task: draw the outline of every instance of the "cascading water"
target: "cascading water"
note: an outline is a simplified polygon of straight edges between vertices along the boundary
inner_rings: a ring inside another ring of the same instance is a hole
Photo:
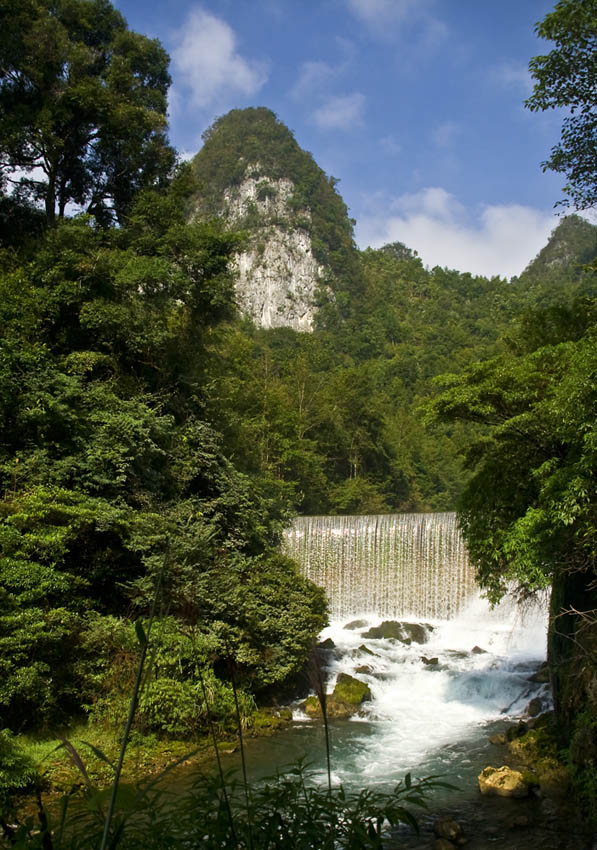
[[[322,639],[332,638],[336,649],[327,655],[328,691],[332,690],[337,673],[346,672],[368,683],[373,697],[351,721],[335,730],[335,778],[346,783],[394,781],[410,769],[418,773],[448,773],[456,782],[470,772],[466,780],[476,788],[476,774],[481,768],[471,754],[486,744],[487,724],[521,712],[534,695],[549,703],[548,687],[528,681],[546,655],[546,610],[539,607],[524,617],[515,604],[505,604],[492,611],[480,595],[454,513],[299,518],[285,534],[283,549],[297,561],[303,574],[325,589],[330,603],[331,625],[322,633]],[[367,629],[383,620],[396,619],[428,623],[427,640],[422,644],[367,637]],[[306,724],[312,722],[298,711],[296,716]],[[348,620],[363,620],[356,627]]]
[[[457,615],[477,592],[474,570],[470,564],[454,513],[421,513],[368,516],[299,517],[284,535],[284,550],[298,562],[304,575],[326,590],[332,619],[337,620],[364,611],[383,617],[432,617],[449,619]]]
[[[482,599],[453,513],[375,516],[299,518],[285,534],[283,550],[297,561],[304,575],[326,589],[332,618],[320,639],[332,646],[322,651],[329,694],[333,689],[338,673],[347,673],[369,684],[371,697],[350,720],[330,721],[332,781],[356,789],[394,786],[408,771],[417,777],[437,775],[459,790],[437,790],[430,801],[433,813],[421,816],[422,835],[418,838],[401,832],[388,837],[387,847],[417,850],[433,845],[433,820],[438,812],[457,818],[467,833],[471,850],[482,850],[497,845],[505,850],[597,850],[576,832],[576,823],[546,799],[514,800],[517,816],[526,823],[524,835],[513,833],[513,802],[491,797],[480,804],[477,776],[486,765],[501,766],[505,748],[491,748],[488,735],[505,731],[535,697],[542,708],[550,707],[549,687],[534,676],[546,654],[547,609],[546,600],[525,611],[509,601],[493,609]],[[306,715],[301,704],[296,703],[292,728],[251,746],[249,765],[253,779],[269,775],[302,757],[316,770],[322,785],[327,781],[321,722]],[[399,620],[398,637],[380,637],[377,627],[386,620]],[[419,624],[405,641],[407,621]]]

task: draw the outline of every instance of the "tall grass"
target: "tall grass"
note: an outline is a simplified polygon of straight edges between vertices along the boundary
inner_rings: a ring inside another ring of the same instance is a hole
[[[19,850],[168,850],[179,848],[212,850],[358,850],[383,847],[390,830],[401,823],[418,830],[415,810],[424,806],[431,789],[446,785],[433,776],[413,783],[409,774],[390,791],[371,790],[347,791],[343,786],[333,787],[325,682],[320,659],[315,649],[309,667],[309,678],[321,703],[327,764],[327,788],[322,788],[310,767],[301,762],[251,787],[248,782],[243,732],[232,656],[230,662],[230,675],[233,688],[243,781],[223,771],[207,690],[198,670],[217,764],[217,775],[197,775],[191,786],[182,792],[174,792],[167,782],[168,774],[191,754],[187,754],[150,781],[135,786],[121,782],[122,769],[147,662],[151,631],[159,589],[159,580],[146,632],[139,623],[137,630],[141,654],[117,764],[113,765],[101,750],[90,745],[96,756],[106,762],[114,772],[111,787],[103,792],[95,788],[75,747],[65,739],[62,743],[83,778],[83,790],[74,795],[65,795],[57,807],[45,804],[39,782],[35,785],[38,815],[15,824],[0,820],[4,846]]]

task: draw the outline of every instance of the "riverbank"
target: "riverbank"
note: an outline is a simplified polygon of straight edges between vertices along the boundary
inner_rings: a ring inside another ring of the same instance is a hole
[[[569,778],[565,765],[556,758],[555,740],[550,735],[533,729],[519,737],[520,724],[515,722],[502,731],[488,730],[484,754],[487,765],[508,767],[521,772],[531,785],[528,795],[521,797],[485,796],[478,787],[470,786],[450,800],[438,805],[431,801],[431,807],[419,819],[420,835],[402,832],[388,846],[388,850],[399,847],[405,850],[453,850],[464,845],[469,850],[573,850],[594,850],[597,840],[595,821],[591,823],[579,808],[578,799],[570,787]],[[454,841],[442,837],[442,822],[454,822],[460,827]]]

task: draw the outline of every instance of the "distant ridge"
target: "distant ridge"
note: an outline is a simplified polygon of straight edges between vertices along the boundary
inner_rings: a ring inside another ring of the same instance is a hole
[[[536,278],[549,274],[565,271],[573,276],[580,274],[583,266],[589,263],[597,257],[597,227],[576,214],[572,214],[562,219],[552,232],[547,243],[525,269],[520,278]]]

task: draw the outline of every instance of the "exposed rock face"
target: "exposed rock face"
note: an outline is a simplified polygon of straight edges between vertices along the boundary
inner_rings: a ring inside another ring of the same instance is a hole
[[[218,118],[204,134],[204,145],[191,162],[196,189],[188,201],[188,215],[191,220],[220,218],[232,228],[247,234],[247,242],[237,258],[237,301],[242,312],[263,328],[288,327],[300,332],[313,330],[316,311],[323,326],[344,316],[351,298],[361,291],[364,282],[361,265],[353,238],[353,221],[349,218],[347,207],[336,189],[337,179],[327,176],[315,162],[311,154],[300,147],[290,130],[269,110],[262,106],[232,111]]]
[[[259,163],[247,166],[245,178],[239,185],[227,189],[224,194],[222,214],[227,221],[242,228],[249,224],[250,228],[249,246],[237,258],[238,279],[237,284],[238,303],[242,312],[263,328],[288,327],[298,331],[309,331],[313,329],[315,314],[315,295],[324,271],[314,258],[310,234],[306,228],[310,222],[309,210],[296,211],[291,208],[294,186],[291,180],[282,178],[276,180],[260,176]]]

